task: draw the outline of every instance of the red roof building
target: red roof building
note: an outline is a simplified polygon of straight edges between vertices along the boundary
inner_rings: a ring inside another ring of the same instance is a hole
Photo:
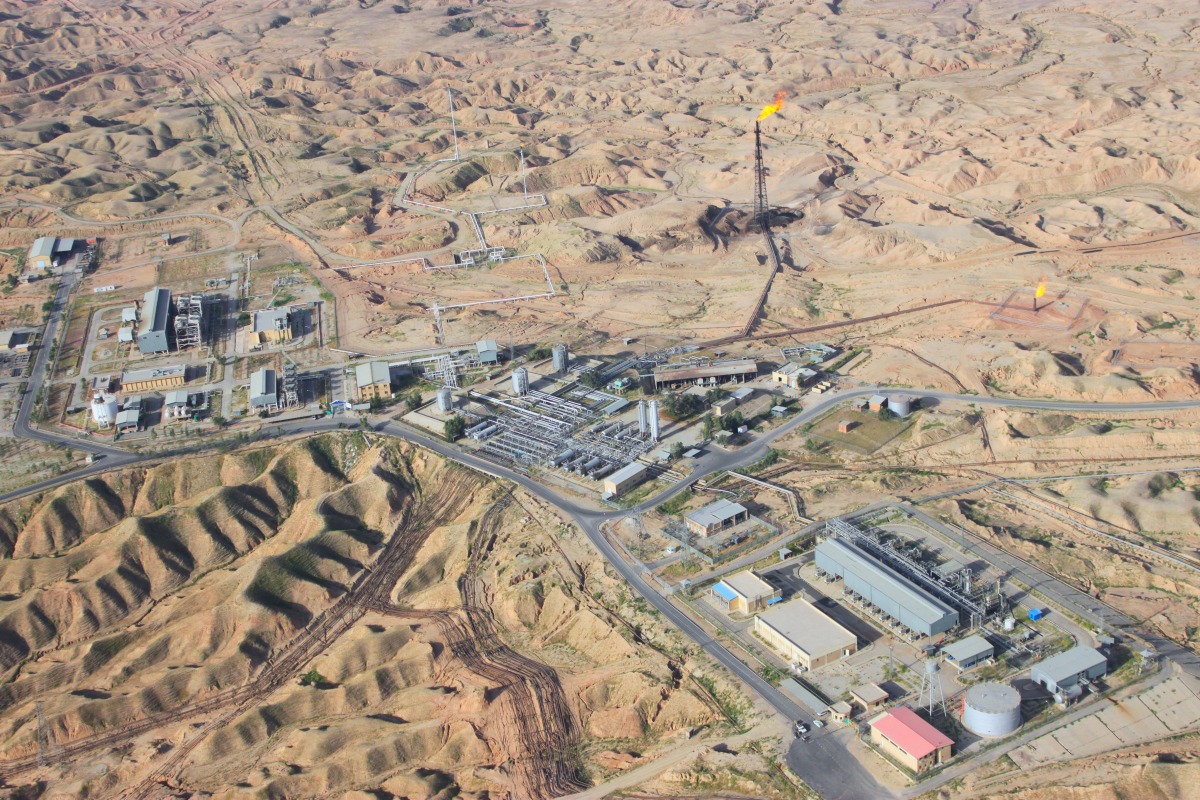
[[[915,773],[921,773],[935,765],[946,761],[950,758],[953,741],[915,713],[911,708],[900,706],[885,713],[870,723],[872,743],[883,752]]]

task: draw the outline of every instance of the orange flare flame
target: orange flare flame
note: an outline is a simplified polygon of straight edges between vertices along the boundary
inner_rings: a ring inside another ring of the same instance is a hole
[[[1045,276],[1043,276],[1039,281],[1037,288],[1035,292],[1035,298],[1040,298],[1044,296],[1046,291]]]
[[[774,102],[765,106],[757,118],[760,121],[779,111],[783,106],[787,93],[784,91],[780,91],[775,94]]]

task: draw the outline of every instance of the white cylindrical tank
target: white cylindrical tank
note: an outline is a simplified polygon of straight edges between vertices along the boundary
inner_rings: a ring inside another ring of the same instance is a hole
[[[1011,632],[1015,630],[1016,623],[1016,619],[1011,616],[1007,616],[1003,621],[1003,630],[1007,632]]]
[[[528,391],[528,373],[526,369],[519,367],[512,372],[512,390],[515,395],[520,396],[524,396]]]
[[[569,350],[566,344],[559,343],[552,347],[552,366],[556,373],[564,373],[568,371],[570,361]]]
[[[913,400],[909,395],[893,395],[888,397],[888,409],[892,411],[897,417],[906,417],[911,413]]]
[[[113,425],[119,408],[117,400],[113,394],[97,392],[94,397],[91,405],[93,419],[98,425],[107,427]]]
[[[1016,731],[1023,724],[1020,707],[1021,701],[1019,692],[1011,686],[998,683],[980,683],[968,688],[963,696],[962,707],[962,724],[969,730],[979,735],[992,737],[1008,735]]]
[[[448,413],[452,411],[454,406],[452,388],[448,386],[443,386],[437,390],[437,406],[439,411],[443,413]]]
[[[661,423],[659,415],[659,404],[657,400],[650,400],[648,408],[648,412],[650,431],[650,439],[655,442],[659,441],[661,432],[660,427]]]

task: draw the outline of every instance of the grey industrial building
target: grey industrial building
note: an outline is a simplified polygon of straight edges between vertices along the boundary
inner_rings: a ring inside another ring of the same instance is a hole
[[[993,657],[994,653],[994,646],[979,634],[974,634],[965,638],[943,647],[942,652],[948,662],[961,671],[967,670]]]
[[[139,324],[137,330],[136,341],[140,352],[145,355],[150,354],[164,353],[169,351],[168,328],[171,294],[168,289],[156,287],[145,293],[139,316]]]
[[[673,388],[695,385],[715,386],[722,383],[750,381],[757,377],[759,366],[755,359],[741,359],[711,364],[706,366],[674,365],[658,367],[652,371],[656,390],[664,387]]]
[[[923,636],[931,636],[951,630],[959,624],[959,615],[957,611],[916,586],[898,572],[867,554],[844,539],[831,537],[821,542],[816,549],[816,566],[826,573],[843,579],[845,588],[858,594],[866,602],[912,631]]]
[[[249,398],[251,410],[275,410],[279,409],[278,385],[276,371],[272,369],[262,368],[252,374],[250,383]]]
[[[476,355],[480,364],[484,365],[491,364],[498,364],[500,359],[499,349],[497,343],[494,339],[487,339],[476,342]]]
[[[738,503],[722,498],[708,505],[687,514],[685,518],[687,527],[698,536],[706,537],[726,528],[737,525],[748,520],[750,511]]]
[[[1104,676],[1107,672],[1107,658],[1093,647],[1077,646],[1070,650],[1051,657],[1031,666],[1031,680],[1041,685],[1048,691],[1056,693]]]

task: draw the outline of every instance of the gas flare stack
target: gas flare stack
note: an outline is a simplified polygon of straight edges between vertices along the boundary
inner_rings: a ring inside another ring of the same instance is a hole
[[[782,107],[786,97],[786,92],[777,92],[774,101],[763,108],[756,120],[755,129],[755,163],[754,167],[755,179],[753,222],[762,233],[769,233],[770,215],[770,208],[767,197],[766,184],[767,171],[763,159],[763,150],[761,140],[761,121],[775,113]]]

